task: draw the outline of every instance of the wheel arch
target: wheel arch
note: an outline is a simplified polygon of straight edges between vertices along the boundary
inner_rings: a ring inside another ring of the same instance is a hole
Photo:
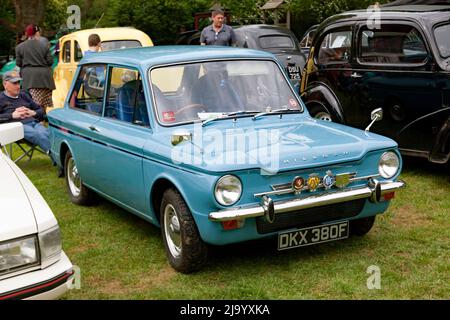
[[[311,84],[302,94],[302,98],[309,111],[312,106],[317,105],[321,105],[327,109],[338,121],[340,123],[345,123],[345,117],[342,106],[339,100],[331,88],[324,83],[320,83],[316,82]]]

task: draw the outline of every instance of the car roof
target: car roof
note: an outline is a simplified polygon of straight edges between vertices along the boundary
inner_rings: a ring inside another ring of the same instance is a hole
[[[253,25],[245,25],[232,27],[236,30],[239,30],[248,32],[252,32],[257,33],[262,35],[267,34],[277,34],[281,33],[286,34],[291,34],[290,30],[284,27],[280,26],[261,24],[257,24]]]
[[[190,62],[205,60],[226,59],[277,59],[270,53],[257,50],[219,46],[197,46],[173,45],[171,46],[160,46],[124,49],[101,52],[89,55],[81,60],[80,64],[96,63],[124,64],[129,66],[140,67],[144,69],[157,65]]]
[[[150,38],[147,34],[140,30],[136,29],[132,27],[115,27],[111,28],[103,28],[85,29],[73,32],[66,35],[60,38],[61,43],[69,39],[76,39],[81,47],[82,51],[89,49],[88,43],[88,39],[89,35],[94,34],[98,34],[102,42],[116,40],[139,40],[142,46],[152,46],[153,44]]]
[[[449,20],[450,18],[450,5],[409,5],[407,6],[388,6],[379,8],[381,16],[381,19],[397,19],[401,18],[425,21],[434,23],[435,22]],[[366,9],[364,10],[356,10],[344,12],[333,16],[325,20],[325,21],[322,25],[333,23],[340,21],[348,20],[375,19],[376,17],[374,9]]]

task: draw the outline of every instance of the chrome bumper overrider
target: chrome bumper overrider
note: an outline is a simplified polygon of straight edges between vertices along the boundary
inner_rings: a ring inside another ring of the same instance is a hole
[[[209,213],[209,220],[218,222],[258,217],[265,216],[269,222],[273,222],[275,214],[281,214],[303,209],[333,204],[348,201],[366,198],[375,203],[380,201],[382,195],[395,191],[405,186],[405,182],[401,181],[379,181],[371,178],[367,186],[326,193],[326,194],[315,195],[304,198],[283,201],[273,202],[271,198],[266,195],[262,197],[262,201],[259,205],[245,208],[237,208],[218,211]]]

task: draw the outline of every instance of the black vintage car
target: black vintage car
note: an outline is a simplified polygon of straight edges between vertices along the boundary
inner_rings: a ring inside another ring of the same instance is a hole
[[[450,156],[450,6],[421,6],[382,7],[380,11],[351,11],[331,17],[321,24],[314,39],[309,58],[302,77],[301,94],[312,116],[325,120],[334,121],[361,128],[368,126],[369,113],[376,108],[382,108],[384,112],[383,120],[376,123],[372,130],[397,140],[403,154],[428,158],[430,162],[447,163]]]
[[[279,59],[281,63],[285,65],[287,71],[294,85],[300,80],[302,70],[306,61],[306,55],[301,52],[298,41],[294,34],[289,29],[279,26],[259,24],[255,25],[233,26],[236,36],[236,47],[255,49],[271,52]],[[199,45],[201,31],[195,33],[187,32],[182,34],[175,44]]]

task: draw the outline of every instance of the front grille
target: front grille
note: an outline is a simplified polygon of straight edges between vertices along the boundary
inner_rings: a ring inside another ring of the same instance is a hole
[[[359,199],[340,203],[299,210],[283,214],[279,214],[275,216],[275,221],[272,223],[267,222],[264,217],[257,218],[256,221],[258,233],[263,234],[293,228],[300,228],[335,220],[353,217],[359,214],[363,208],[366,200],[364,199]]]

